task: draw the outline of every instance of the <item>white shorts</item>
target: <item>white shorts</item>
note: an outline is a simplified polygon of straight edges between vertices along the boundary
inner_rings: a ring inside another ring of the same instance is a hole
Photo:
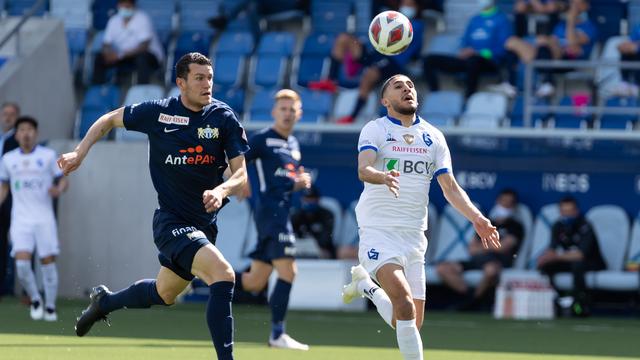
[[[392,263],[402,267],[414,299],[426,300],[425,256],[427,245],[427,240],[422,230],[408,230],[393,228],[389,229],[375,228],[359,228],[359,235],[360,239],[359,246],[359,261],[373,279],[377,281],[376,274],[382,265]]]
[[[28,252],[33,254],[36,249],[39,257],[44,258],[50,256],[54,256],[59,254],[59,246],[57,232],[57,226],[55,221],[36,223],[23,223],[12,221],[9,232],[12,246],[11,256],[15,257],[16,252]]]

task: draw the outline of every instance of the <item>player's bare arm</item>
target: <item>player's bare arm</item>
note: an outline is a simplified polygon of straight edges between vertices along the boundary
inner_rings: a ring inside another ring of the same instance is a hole
[[[444,173],[437,177],[440,186],[447,201],[472,223],[485,248],[492,247],[497,248],[501,247],[498,231],[491,223],[473,204],[464,190],[459,185],[451,173]]]
[[[245,186],[247,186],[247,173],[244,155],[240,155],[229,160],[229,167],[232,175],[224,182],[212,190],[206,190],[203,194],[203,203],[207,212],[210,213],[219,209],[222,205],[222,200],[226,197],[240,193]]]
[[[377,170],[373,165],[375,162],[377,154],[374,150],[367,149],[360,152],[358,156],[358,176],[361,181],[373,184],[382,184],[386,185],[396,198],[399,196],[399,183],[397,177],[401,176],[398,171],[394,170],[387,172]]]
[[[51,197],[56,198],[60,196],[61,194],[65,192],[68,187],[68,182],[67,178],[63,177],[61,177],[56,184],[54,184],[50,187],[48,192]]]
[[[101,116],[91,127],[85,136],[73,151],[61,155],[57,162],[64,174],[66,176],[77,169],[81,164],[91,147],[101,138],[107,134],[115,127],[124,127],[123,120],[124,108],[122,107]]]
[[[3,204],[7,197],[10,189],[8,183],[2,183],[0,186],[0,205]]]

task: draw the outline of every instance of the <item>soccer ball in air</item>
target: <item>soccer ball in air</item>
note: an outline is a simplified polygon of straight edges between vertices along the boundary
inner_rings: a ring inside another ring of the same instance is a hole
[[[369,39],[375,49],[379,52],[385,55],[397,55],[407,49],[413,38],[413,31],[411,23],[409,19],[401,13],[394,11],[384,11],[375,16],[371,22],[369,28]]]

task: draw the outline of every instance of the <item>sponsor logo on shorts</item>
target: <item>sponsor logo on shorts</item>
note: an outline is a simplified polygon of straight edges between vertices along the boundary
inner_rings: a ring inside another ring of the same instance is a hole
[[[198,128],[197,131],[199,140],[200,139],[206,139],[210,140],[213,139],[217,139],[219,136],[219,129],[217,128],[212,128],[207,123],[206,128]]]
[[[158,118],[158,122],[166,124],[180,125],[184,126],[189,125],[189,118],[187,117],[175,115],[169,115],[162,113],[160,113]]]
[[[278,240],[279,242],[288,243],[295,243],[296,239],[295,240],[295,235],[291,233],[279,233],[278,236]]]
[[[295,256],[296,254],[296,249],[293,247],[285,247],[284,250],[284,254],[288,256]]]
[[[206,238],[206,235],[202,232],[203,231],[197,230],[186,234],[189,239],[192,240],[201,239]]]
[[[215,160],[215,156],[209,154],[205,154],[203,146],[199,145],[193,147],[189,147],[186,149],[180,149],[178,152],[183,155],[173,155],[169,154],[165,160],[165,164],[176,165],[210,165],[214,164]]]
[[[379,252],[372,248],[367,253],[368,258],[371,260],[378,260],[379,256]]]
[[[193,232],[198,231],[197,228],[196,228],[192,226],[189,226],[187,227],[176,228],[171,231],[171,232],[174,237],[184,234],[192,233]]]

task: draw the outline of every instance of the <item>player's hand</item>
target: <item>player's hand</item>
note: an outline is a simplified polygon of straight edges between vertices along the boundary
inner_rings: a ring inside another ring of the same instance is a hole
[[[487,250],[490,246],[496,249],[500,248],[501,246],[498,232],[496,227],[492,225],[490,221],[485,216],[479,215],[473,222],[474,229],[475,229],[482,242],[483,247]]]
[[[462,59],[466,59],[476,54],[476,52],[473,48],[467,47],[466,48],[462,48],[459,52],[458,57]]]
[[[58,188],[60,187],[53,185],[55,186],[51,186],[48,190],[49,195],[53,198],[58,198],[62,193],[62,191]]]
[[[638,44],[634,42],[628,41],[622,43],[618,45],[618,48],[621,53],[628,54],[634,54],[638,52]]]
[[[392,170],[388,172],[385,172],[384,183],[386,185],[396,198],[398,198],[399,194],[399,182],[397,178],[401,175],[400,174],[397,170]]]
[[[219,189],[216,189],[204,191],[203,196],[203,202],[205,209],[207,213],[211,213],[217,210],[222,206],[224,197]]]
[[[309,189],[311,186],[311,175],[305,171],[303,166],[300,166],[297,173],[294,184],[294,189],[292,190],[296,191],[305,189]]]
[[[84,157],[80,155],[78,151],[73,151],[61,155],[57,161],[57,164],[62,171],[65,176],[67,176],[74,171],[80,166],[82,162]]]

